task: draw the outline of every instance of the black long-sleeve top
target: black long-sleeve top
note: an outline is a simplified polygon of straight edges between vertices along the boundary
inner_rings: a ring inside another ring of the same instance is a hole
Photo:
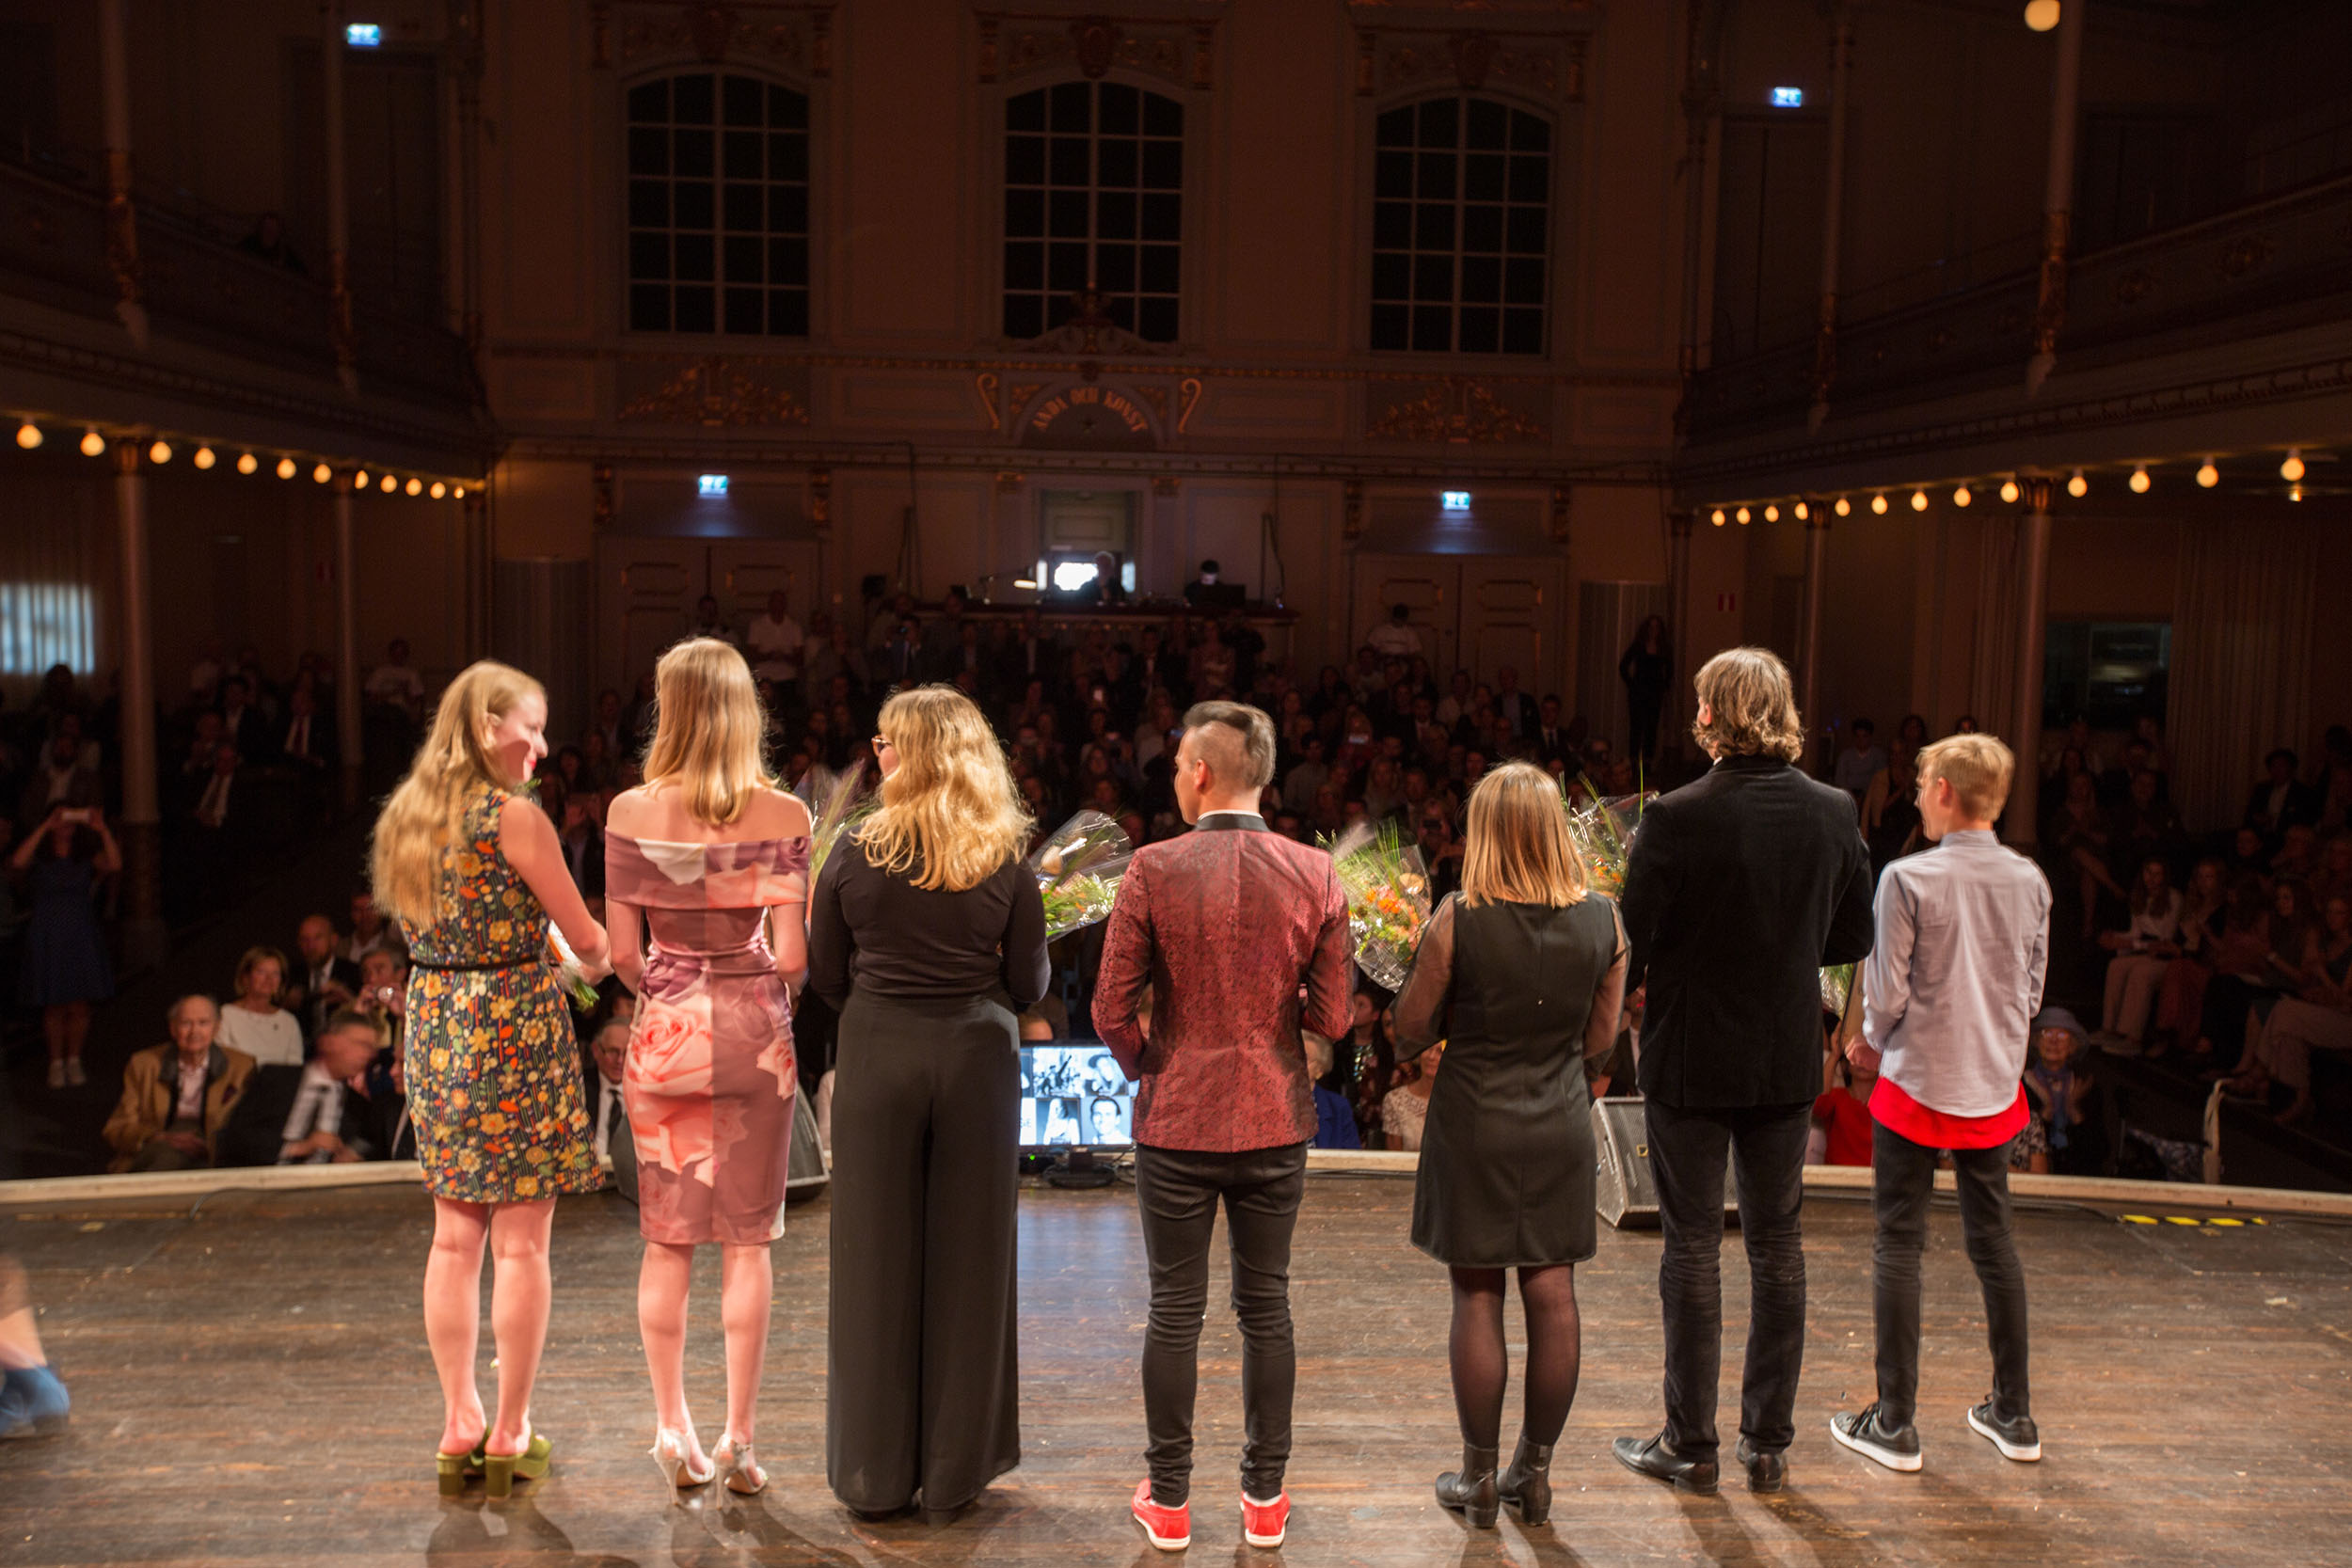
[[[977,887],[961,892],[916,889],[909,874],[892,875],[870,864],[862,847],[845,838],[828,858],[810,898],[809,987],[828,1003],[840,1008],[855,988],[882,996],[944,998],[982,995],[1002,988],[1017,1011],[1029,1008],[1044,995],[1050,977],[1041,897],[1033,874],[1016,858]]]

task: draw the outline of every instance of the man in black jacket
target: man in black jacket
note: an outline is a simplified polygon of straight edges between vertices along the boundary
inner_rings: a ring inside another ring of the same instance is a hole
[[[1631,953],[1628,987],[1647,986],[1638,1071],[1663,1232],[1660,1282],[1664,1322],[1666,1427],[1655,1438],[1615,1440],[1615,1456],[1630,1467],[1691,1491],[1713,1492],[1717,1482],[1716,1394],[1721,1353],[1720,1259],[1726,1156],[1735,1169],[1752,1299],[1738,1451],[1754,1491],[1779,1489],[1802,1358],[1805,1290],[1799,1212],[1809,1107],[1820,1087],[1824,1045],[1818,969],[1867,957],[1873,941],[1872,876],[1851,798],[1794,768],[1804,739],[1786,667],[1768,650],[1736,647],[1714,657],[1696,674],[1697,740],[1716,762],[1707,776],[1649,804],[1632,844],[1621,904]]]

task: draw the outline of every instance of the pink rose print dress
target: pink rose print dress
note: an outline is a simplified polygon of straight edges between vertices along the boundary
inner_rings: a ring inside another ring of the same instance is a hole
[[[782,918],[802,920],[807,897],[808,839],[765,839],[706,846],[607,834],[607,897],[644,911],[647,957],[622,1085],[639,1166],[641,1232],[646,1240],[668,1244],[767,1243],[782,1235],[797,1085],[789,1005],[765,930],[767,910],[788,906]]]

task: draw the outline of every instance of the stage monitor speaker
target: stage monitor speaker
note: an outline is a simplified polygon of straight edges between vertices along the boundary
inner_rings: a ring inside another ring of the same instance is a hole
[[[1597,1159],[1596,1205],[1600,1217],[1619,1229],[1656,1228],[1660,1224],[1657,1192],[1650,1163],[1643,1098],[1637,1097],[1610,1098],[1593,1101],[1592,1111]],[[1730,1180],[1726,1180],[1725,1222],[1737,1223],[1737,1204]]]

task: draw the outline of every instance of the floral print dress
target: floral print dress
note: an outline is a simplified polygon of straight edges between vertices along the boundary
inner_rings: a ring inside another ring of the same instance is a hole
[[[528,1201],[595,1191],[601,1185],[570,1009],[555,976],[547,911],[499,848],[500,813],[512,792],[484,784],[467,806],[459,834],[442,851],[443,890],[454,915],[425,928],[402,924],[413,960],[406,1004],[406,1076],[418,1149],[428,1190],[437,1196],[474,1203]]]
[[[645,911],[647,950],[622,1086],[638,1161],[641,1232],[646,1240],[666,1244],[763,1243],[782,1235],[797,1085],[789,999],[777,973],[765,925],[771,907],[787,919],[804,920],[810,844],[806,837],[696,845],[607,834],[607,897]]]

